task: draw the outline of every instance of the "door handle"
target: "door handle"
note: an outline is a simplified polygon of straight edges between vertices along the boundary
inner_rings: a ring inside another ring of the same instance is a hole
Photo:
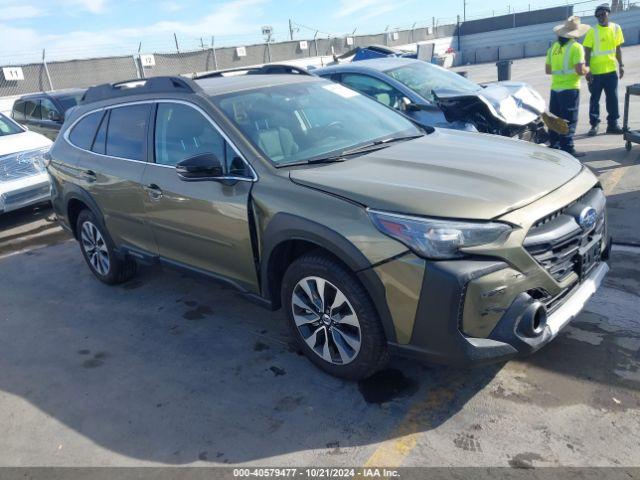
[[[96,173],[94,171],[90,170],[85,170],[81,172],[81,176],[88,182],[95,182],[97,179]]]
[[[152,200],[157,200],[161,198],[162,198],[163,194],[162,190],[155,184],[148,184],[150,185],[143,186],[143,188],[148,194]]]

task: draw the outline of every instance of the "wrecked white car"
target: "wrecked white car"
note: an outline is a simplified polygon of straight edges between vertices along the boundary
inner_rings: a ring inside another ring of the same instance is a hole
[[[29,131],[8,117],[0,113],[0,214],[23,207],[50,200],[50,181],[44,165],[44,155],[48,152],[52,141],[40,134]]]

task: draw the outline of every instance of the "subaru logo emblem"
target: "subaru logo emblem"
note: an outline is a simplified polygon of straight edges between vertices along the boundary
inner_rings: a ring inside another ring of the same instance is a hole
[[[597,220],[597,214],[596,210],[592,207],[585,207],[581,212],[578,218],[578,223],[581,228],[586,231],[592,228],[595,224]]]

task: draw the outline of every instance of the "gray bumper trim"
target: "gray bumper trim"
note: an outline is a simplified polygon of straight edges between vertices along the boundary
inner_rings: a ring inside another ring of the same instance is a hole
[[[609,270],[608,265],[603,262],[594,269],[594,270],[581,284],[575,292],[554,312],[548,317],[547,325],[553,338],[557,335],[561,329],[565,327],[568,323],[580,313],[586,303],[601,285],[602,281]]]

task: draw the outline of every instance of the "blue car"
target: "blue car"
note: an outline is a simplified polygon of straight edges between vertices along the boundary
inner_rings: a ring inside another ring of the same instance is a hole
[[[427,62],[407,58],[387,57],[340,64],[313,70],[313,74],[333,80],[401,112],[421,125],[502,135],[542,143],[547,142],[548,136],[542,117],[545,107],[545,100],[527,84],[518,82],[499,82],[486,85],[479,85],[460,75]]]

